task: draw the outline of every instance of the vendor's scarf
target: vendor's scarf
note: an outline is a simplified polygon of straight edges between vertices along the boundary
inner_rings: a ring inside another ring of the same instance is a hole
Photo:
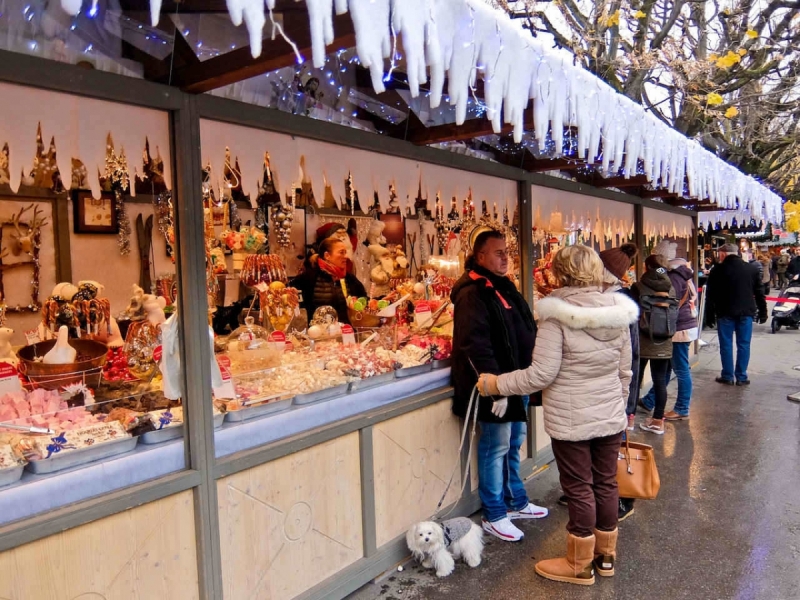
[[[328,262],[321,258],[318,259],[318,264],[321,270],[327,273],[332,276],[334,280],[338,280],[344,278],[346,274],[346,269],[338,267]]]

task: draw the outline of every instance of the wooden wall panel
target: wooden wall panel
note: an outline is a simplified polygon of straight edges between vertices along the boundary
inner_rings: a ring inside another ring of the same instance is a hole
[[[14,549],[0,554],[0,600],[116,600],[195,599],[199,597],[198,588],[192,491],[186,491]]]
[[[218,481],[224,600],[289,600],[363,557],[359,447],[359,434],[355,432],[331,441],[227,477]]]
[[[444,490],[454,465],[459,465],[444,505],[448,505],[458,499],[461,486],[459,443],[460,430],[459,421],[451,412],[452,400],[448,399],[438,403],[375,425],[373,437],[377,544],[379,547],[400,535],[413,523],[430,517]]]

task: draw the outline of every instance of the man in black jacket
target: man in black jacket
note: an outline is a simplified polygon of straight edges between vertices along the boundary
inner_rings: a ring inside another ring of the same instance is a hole
[[[790,256],[792,256],[786,271],[786,278],[790,281],[795,277],[800,275],[800,253],[798,253],[796,249],[790,247],[789,252]]]
[[[451,298],[454,303],[454,330],[452,380],[454,388],[453,412],[461,418],[468,418],[468,404],[479,373],[501,374],[531,366],[536,329],[530,307],[507,276],[508,258],[505,238],[499,231],[489,230],[479,234],[474,242],[473,253],[467,260],[466,271],[453,288]],[[545,518],[549,511],[530,502],[519,473],[520,460],[519,452],[527,433],[527,397],[491,398],[478,396],[476,400],[481,432],[478,450],[479,491],[484,511],[483,530],[505,541],[519,541],[524,535],[509,519]]]
[[[738,254],[738,247],[734,244],[725,244],[719,251],[721,263],[711,271],[707,284],[709,305],[716,314],[722,366],[721,376],[715,381],[727,385],[747,386],[750,382],[746,373],[749,363],[753,321],[757,315],[759,324],[767,321],[767,309],[763,286],[757,270],[754,266],[744,262]],[[735,369],[733,355],[733,338],[735,332],[737,351]]]

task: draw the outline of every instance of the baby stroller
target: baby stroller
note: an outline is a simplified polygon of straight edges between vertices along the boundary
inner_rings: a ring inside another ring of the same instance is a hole
[[[775,306],[772,311],[771,332],[775,333],[780,330],[782,326],[796,330],[800,327],[800,304],[793,302],[783,302],[779,301]],[[797,301],[800,300],[800,282],[796,278],[789,282],[787,287],[781,291],[779,298],[793,299]]]

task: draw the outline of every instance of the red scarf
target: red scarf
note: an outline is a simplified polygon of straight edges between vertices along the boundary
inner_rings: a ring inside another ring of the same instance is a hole
[[[318,264],[321,270],[327,273],[332,276],[335,281],[345,278],[346,274],[346,269],[338,267],[328,262],[321,258],[318,259]]]

